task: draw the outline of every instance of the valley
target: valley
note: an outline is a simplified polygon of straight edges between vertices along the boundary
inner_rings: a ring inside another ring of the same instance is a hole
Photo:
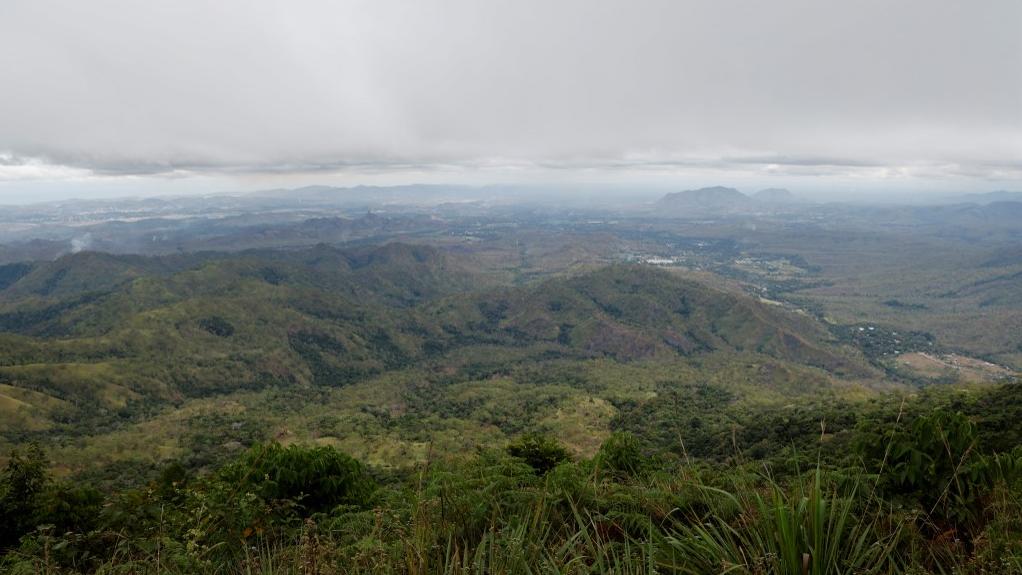
[[[219,215],[167,224],[199,242],[187,251],[130,254],[136,227],[152,229],[147,218],[93,223],[92,238],[115,253],[88,251],[0,266],[0,379],[5,417],[0,424],[0,441],[8,447],[36,439],[48,442],[70,474],[136,463],[143,469],[180,456],[210,462],[210,454],[270,439],[337,445],[378,465],[414,467],[431,448],[445,453],[498,443],[530,430],[553,432],[578,453],[589,455],[621,423],[623,405],[650,401],[661,388],[707,382],[734,395],[740,405],[789,404],[794,397],[863,399],[932,382],[984,385],[1015,379],[1022,351],[1022,311],[1011,276],[1022,269],[1005,241],[963,242],[935,236],[925,225],[893,231],[885,224],[863,233],[862,208],[770,203],[767,213],[734,213],[711,202],[693,217],[644,215],[642,207],[621,211],[566,208],[390,205],[385,216],[351,200],[305,220],[293,212],[255,212],[247,220],[263,220],[207,236],[193,231],[221,220]],[[239,432],[244,438],[208,445],[219,425]],[[131,447],[134,435],[159,448]],[[624,373],[614,385],[596,373]]]
[[[784,481],[795,481],[804,465],[830,471],[872,469],[874,429],[896,429],[903,416],[919,422],[953,407],[998,454],[1012,450],[1022,355],[1021,267],[1013,224],[964,224],[957,236],[928,225],[929,208],[839,206],[787,201],[778,191],[742,200],[735,191],[712,188],[663,200],[672,206],[583,207],[475,202],[377,205],[367,200],[310,206],[278,202],[264,212],[265,197],[230,199],[233,215],[198,212],[222,200],[206,199],[174,219],[103,211],[69,229],[67,220],[25,227],[0,253],[0,462],[18,466],[22,450],[42,446],[54,481],[81,484],[111,497],[149,489],[170,471],[215,486],[229,465],[277,447],[291,453],[340,453],[364,466],[384,492],[407,493],[402,486],[441,464],[461,469],[499,454],[551,450],[573,465],[599,465],[620,441],[664,470],[723,479],[760,468]],[[644,491],[647,479],[607,479],[589,478],[601,490],[623,481]]]

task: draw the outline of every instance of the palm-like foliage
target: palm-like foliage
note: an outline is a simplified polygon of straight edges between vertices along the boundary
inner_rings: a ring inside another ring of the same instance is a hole
[[[858,486],[853,486],[843,497],[836,489],[826,490],[819,470],[804,489],[786,490],[772,482],[760,489],[737,483],[732,491],[703,486],[717,496],[717,507],[709,516],[681,523],[667,538],[666,563],[678,572],[704,575],[710,573],[767,573],[781,575],[804,575],[808,573],[826,575],[885,573],[897,570],[891,555],[899,539],[900,525],[890,525],[883,513],[858,499]],[[739,510],[731,517],[727,511]]]

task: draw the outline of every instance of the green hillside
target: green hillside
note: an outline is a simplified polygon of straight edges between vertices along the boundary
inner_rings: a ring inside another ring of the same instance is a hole
[[[82,253],[4,270],[0,312],[0,449],[10,454],[0,475],[0,505],[13,520],[0,529],[1,568],[59,571],[283,573],[309,559],[344,573],[464,572],[471,563],[484,572],[519,573],[541,563],[561,572],[705,572],[714,560],[743,573],[775,572],[801,563],[776,550],[821,549],[803,536],[770,544],[767,539],[789,527],[741,519],[782,511],[814,537],[861,537],[873,546],[833,548],[819,563],[819,573],[844,560],[874,574],[994,563],[1014,531],[997,522],[1022,515],[1001,490],[1022,475],[1014,423],[1021,412],[1016,386],[985,383],[920,392],[884,370],[853,326],[837,327],[688,273],[637,265],[610,265],[513,286],[497,285],[466,258],[434,248],[396,243],[343,249],[331,247],[145,257]],[[964,545],[976,551],[971,563],[959,562]],[[951,501],[932,494],[956,484]],[[949,530],[968,543],[944,544]],[[970,479],[953,484],[964,464]]]
[[[481,299],[451,302],[433,313],[439,318],[447,317],[476,326],[513,334],[516,340],[555,343],[574,350],[626,360],[653,357],[689,357],[715,351],[748,351],[826,369],[838,375],[865,375],[869,373],[848,351],[835,348],[826,330],[815,320],[758,302],[746,296],[724,291],[653,268],[641,266],[614,266],[565,279],[550,280],[534,287],[487,295]],[[460,325],[444,329],[467,329]]]
[[[9,415],[0,422],[0,432],[9,445],[36,438],[59,438],[67,447],[69,468],[79,469],[121,461],[158,461],[167,454],[196,449],[187,434],[210,431],[208,420],[181,421],[181,413],[215,413],[225,401],[244,406],[247,424],[265,430],[249,442],[276,434],[303,440],[337,441],[381,464],[398,465],[410,452],[421,458],[429,441],[454,451],[468,444],[484,444],[534,427],[559,429],[578,452],[591,452],[612,428],[621,401],[641,401],[656,395],[665,378],[688,386],[701,381],[740,391],[741,402],[762,401],[822,389],[829,394],[869,394],[861,384],[878,375],[857,352],[838,346],[824,327],[812,319],[664,271],[640,266],[614,266],[515,288],[494,287],[458,259],[430,247],[390,244],[345,250],[320,245],[309,249],[145,258],[82,253],[37,266],[0,293],[1,322],[0,407]],[[73,455],[91,445],[133,445],[133,435],[164,446],[159,451],[125,448],[93,458]],[[398,415],[407,434],[358,413]],[[331,414],[342,426],[322,429],[311,419]],[[606,373],[621,373],[621,381],[607,381],[585,365],[600,365]],[[368,424],[356,437],[349,426]]]

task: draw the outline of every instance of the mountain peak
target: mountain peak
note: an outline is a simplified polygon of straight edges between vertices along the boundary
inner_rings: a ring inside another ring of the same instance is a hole
[[[701,201],[727,199],[730,200],[746,200],[750,198],[736,189],[722,186],[708,187],[669,193],[664,196],[660,201],[692,200]]]
[[[749,202],[750,198],[736,189],[722,186],[711,186],[697,189],[668,193],[658,202],[661,207],[680,208],[691,210],[717,210],[738,208],[744,206]]]

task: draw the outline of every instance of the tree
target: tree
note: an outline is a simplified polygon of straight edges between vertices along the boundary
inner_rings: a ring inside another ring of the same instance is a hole
[[[531,467],[540,475],[544,475],[561,463],[570,459],[568,451],[555,440],[545,435],[537,433],[530,433],[522,436],[507,446],[507,452],[512,456],[522,460]]]
[[[22,536],[35,528],[40,519],[44,491],[49,483],[48,466],[43,450],[37,444],[33,444],[23,451],[14,450],[0,477],[0,515],[3,519],[0,523],[0,549],[6,549],[16,545]]]
[[[375,486],[359,461],[331,447],[307,447],[295,445],[285,447],[275,443],[265,445],[257,445],[241,456],[237,462],[229,466],[221,473],[221,477],[231,483],[238,483],[246,485],[265,500],[290,500],[298,503],[309,513],[326,511],[338,505],[367,506]]]

